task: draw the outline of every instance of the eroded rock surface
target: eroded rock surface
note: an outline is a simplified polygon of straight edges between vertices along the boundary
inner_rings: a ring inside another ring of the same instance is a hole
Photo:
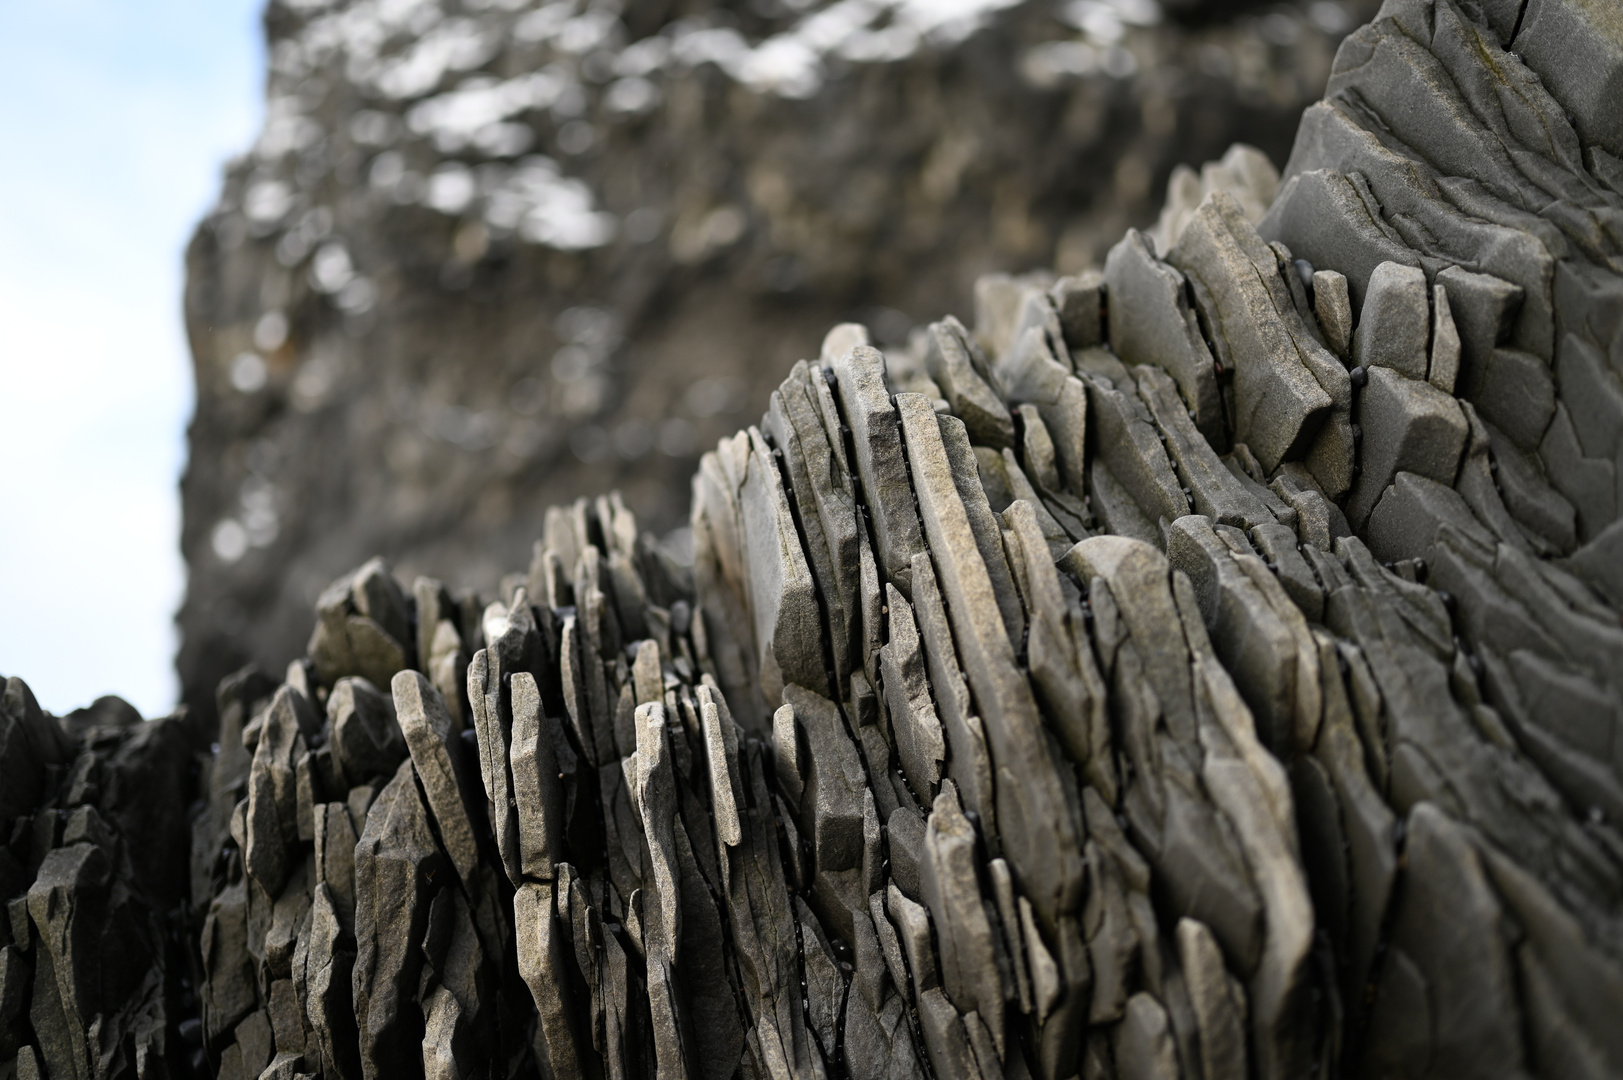
[[[1531,0],[1520,20],[1450,0],[1395,0],[1342,48],[1326,101],[1309,112],[1278,199],[1256,199],[1258,159],[1231,153],[1190,206],[1175,187],[1153,245],[1132,233],[1098,273],[981,280],[973,328],[946,317],[888,356],[847,323],[783,381],[761,423],[717,444],[693,480],[691,563],[671,557],[613,494],[549,510],[529,568],[484,597],[367,563],[322,594],[308,651],[281,683],[247,671],[221,684],[219,744],[209,753],[185,716],[140,725],[115,700],[57,722],[12,678],[0,710],[7,918],[0,926],[0,1040],[18,1075],[396,1076],[1005,1078],[1606,1077],[1623,1073],[1623,700],[1615,484],[1623,426],[1623,195],[1607,117],[1568,79],[1542,76],[1538,37],[1559,24],[1608,79],[1621,37],[1586,4]]]
[[[1217,156],[1239,138],[1284,161],[1301,110],[1321,93],[1336,43],[1377,7],[1376,0],[1088,0],[918,0],[848,3],[831,0],[275,0],[267,5],[267,121],[257,143],[232,165],[188,252],[187,313],[198,399],[183,499],[189,594],[181,617],[184,700],[209,715],[218,679],[250,661],[276,671],[302,651],[309,609],[332,578],[379,552],[403,570],[494,594],[502,574],[524,561],[545,506],[617,487],[639,517],[661,536],[685,521],[687,485],[701,451],[764,409],[784,370],[831,324],[857,316],[887,349],[904,346],[910,325],[952,310],[967,320],[975,277],[987,271],[1056,265],[1069,272],[1099,260],[1128,224],[1148,225],[1174,166]],[[1202,181],[1184,168],[1179,190],[1198,192]]]

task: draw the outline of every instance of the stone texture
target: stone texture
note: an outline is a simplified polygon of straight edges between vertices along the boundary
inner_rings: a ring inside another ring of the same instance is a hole
[[[1112,249],[1104,264],[1111,344],[1125,364],[1152,364],[1165,368],[1173,377],[1202,437],[1220,449],[1226,449],[1227,433],[1219,397],[1216,369],[1190,304],[1185,279],[1177,270],[1158,260],[1146,237],[1131,229],[1125,238]]]
[[[306,597],[307,656],[222,683],[213,710],[145,721],[114,697],[54,718],[12,677],[0,700],[1,1072],[23,1076],[395,1076],[1000,1078],[1619,1075],[1623,1002],[1623,643],[1615,572],[1621,436],[1618,168],[1576,89],[1535,47],[1566,14],[1572,56],[1604,73],[1610,33],[1583,5],[1489,3],[1405,0],[1348,39],[1276,194],[1272,171],[1247,149],[1172,178],[1154,250],[1137,234],[1085,274],[990,275],[975,286],[975,334],[944,318],[903,347],[843,324],[771,394],[762,424],[715,444],[693,482],[692,542],[655,540],[612,494],[542,513],[527,570],[459,593],[424,577],[408,591],[376,560]],[[1237,439],[1205,431],[1154,336],[1220,359],[1214,382]],[[1289,7],[1256,20],[1281,35]],[[584,36],[590,12],[555,33]]]

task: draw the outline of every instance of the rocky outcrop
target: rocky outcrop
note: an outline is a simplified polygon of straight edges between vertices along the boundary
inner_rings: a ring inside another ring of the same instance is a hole
[[[183,698],[194,712],[211,717],[217,681],[249,660],[278,671],[303,648],[308,612],[328,580],[380,552],[402,569],[493,592],[506,569],[524,562],[545,506],[615,488],[657,534],[681,525],[698,452],[760,412],[802,342],[853,316],[869,324],[883,347],[901,347],[913,322],[970,309],[972,281],[985,271],[1097,262],[1127,225],[1148,223],[1174,165],[1214,157],[1242,137],[1283,162],[1301,110],[1320,94],[1337,41],[1375,9],[1374,0],[1302,0],[1266,8],[1231,0],[833,4],[825,0],[749,3],[276,0],[266,11],[268,78],[265,128],[251,150],[228,168],[219,198],[188,249],[187,317],[198,390],[183,497],[189,596],[180,615]]]
[[[1576,1],[1530,0],[1519,21],[1447,0],[1395,0],[1341,49],[1326,102],[1309,114],[1278,198],[1263,163],[1242,149],[1172,198],[1153,234],[1129,233],[1091,274],[980,280],[973,329],[947,316],[887,356],[859,324],[840,324],[774,391],[762,420],[705,453],[692,485],[690,561],[642,531],[617,495],[550,509],[528,568],[485,599],[368,563],[324,591],[306,653],[280,683],[246,672],[221,685],[219,744],[199,774],[191,825],[192,984],[179,945],[149,948],[143,983],[121,957],[173,882],[148,836],[177,836],[173,819],[132,820],[118,763],[167,730],[167,762],[191,760],[183,717],[144,727],[42,717],[18,680],[8,682],[0,738],[12,816],[10,940],[0,955],[0,1027],[27,1075],[131,1074],[143,1060],[220,1076],[1008,1077],[1613,1076],[1623,1069],[1623,839],[1617,827],[1620,614],[1604,552],[1616,512],[1598,483],[1620,431],[1616,175],[1603,117],[1538,69],[1537,34],[1564,25],[1573,57],[1623,57],[1618,29]],[[1469,138],[1462,176],[1432,162]],[[186,797],[184,769],[149,780]]]

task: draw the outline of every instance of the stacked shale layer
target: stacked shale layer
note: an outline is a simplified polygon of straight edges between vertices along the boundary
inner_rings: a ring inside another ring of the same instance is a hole
[[[707,453],[693,482],[693,563],[676,562],[611,495],[550,512],[531,567],[490,602],[420,577],[408,592],[376,561],[326,591],[307,653],[280,684],[248,672],[221,685],[219,746],[187,780],[194,723],[76,721],[78,748],[13,679],[4,694],[7,848],[8,940],[0,950],[0,1037],[18,1075],[443,1076],[1066,1079],[1071,1077],[1612,1076],[1623,1070],[1623,857],[1617,455],[1623,432],[1623,169],[1610,99],[1585,94],[1623,78],[1623,30],[1594,5],[1531,0],[1522,12],[1405,0],[1349,39],[1270,207],[1266,166],[1244,150],[1177,186],[1152,236],[1129,232],[1098,273],[1056,280],[983,278],[973,333],[949,316],[888,360],[847,324],[783,382],[761,422]],[[153,804],[196,783],[189,899],[132,809],[130,779],[149,757],[174,764]]]
[[[310,609],[327,581],[380,553],[398,568],[493,592],[506,569],[525,563],[544,507],[613,489],[658,534],[682,524],[699,453],[761,412],[785,369],[832,324],[858,317],[885,347],[902,343],[912,322],[969,306],[974,279],[986,271],[1054,265],[1069,273],[1100,259],[1127,226],[1153,220],[1167,176],[1178,163],[1215,157],[1241,138],[1283,162],[1302,111],[1322,92],[1337,44],[1378,8],[1378,0],[858,0],[266,0],[265,124],[253,147],[226,167],[218,198],[188,247],[186,309],[197,402],[182,493],[187,595],[179,617],[182,700],[213,723],[215,685],[247,662],[278,671],[302,652]]]

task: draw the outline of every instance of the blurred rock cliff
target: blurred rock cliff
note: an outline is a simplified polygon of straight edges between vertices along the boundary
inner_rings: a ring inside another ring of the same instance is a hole
[[[892,348],[943,302],[967,317],[974,278],[987,271],[1096,266],[1126,226],[1151,223],[1176,164],[1212,159],[1240,139],[1282,164],[1302,109],[1322,92],[1336,44],[1376,6],[1368,0],[1253,5],[1217,0],[809,0],[588,2],[584,0],[273,0],[265,14],[269,64],[264,131],[226,171],[219,200],[190,243],[185,309],[198,386],[184,498],[183,548],[190,572],[179,663],[187,705],[211,715],[217,681],[249,660],[276,671],[304,649],[312,601],[337,574],[380,552],[407,577],[425,571],[485,589],[529,555],[545,505],[617,487],[645,526],[664,533],[683,522],[698,451],[760,411],[790,362],[813,354],[827,325],[854,318]]]

